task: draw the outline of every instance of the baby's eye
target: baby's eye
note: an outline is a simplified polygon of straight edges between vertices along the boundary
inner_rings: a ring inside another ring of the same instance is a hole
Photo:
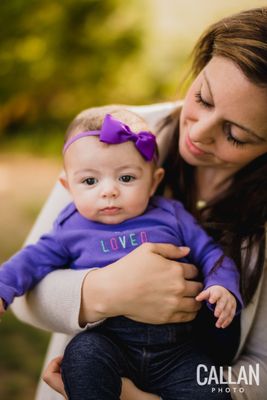
[[[90,178],[86,178],[85,181],[84,179],[82,183],[86,183],[85,184],[90,186],[95,185],[98,181],[97,179],[93,177],[88,177]]]
[[[131,182],[136,179],[134,176],[128,175],[124,175],[120,177],[119,180],[124,183],[128,183]]]

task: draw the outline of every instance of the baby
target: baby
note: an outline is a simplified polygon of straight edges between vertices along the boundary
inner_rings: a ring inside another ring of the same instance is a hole
[[[111,264],[145,242],[171,243],[177,246],[188,246],[191,252],[187,258],[179,261],[195,264],[199,267],[204,283],[204,289],[197,297],[198,301],[206,300],[217,318],[216,326],[224,328],[233,320],[236,310],[242,308],[242,300],[239,291],[239,276],[233,261],[223,255],[222,251],[184,208],[180,202],[153,195],[164,175],[164,170],[157,166],[157,148],[155,138],[141,117],[119,106],[92,109],[75,119],[69,127],[63,151],[64,159],[64,174],[60,179],[62,184],[71,194],[73,201],[58,216],[51,231],[41,237],[36,244],[27,246],[17,253],[0,268],[0,316],[16,296],[20,296],[30,289],[51,271],[68,266],[74,269],[100,268]],[[105,400],[119,398],[121,387],[121,377],[126,376],[133,380],[139,387],[162,396],[177,396],[195,381],[195,368],[198,363],[210,361],[195,350],[190,339],[192,323],[155,325],[139,323],[120,316],[107,319],[103,324],[77,335],[70,343],[66,349],[62,367],[63,378],[67,395],[71,398]],[[148,362],[147,353],[153,370],[164,367],[164,374],[153,380],[143,378],[148,373],[139,366]],[[203,399],[206,395],[204,387],[198,387],[198,391],[203,391]]]

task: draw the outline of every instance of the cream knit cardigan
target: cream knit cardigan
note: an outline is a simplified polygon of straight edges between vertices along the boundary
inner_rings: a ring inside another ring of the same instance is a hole
[[[12,307],[13,311],[19,319],[36,327],[53,332],[58,332],[52,335],[44,366],[54,357],[63,353],[65,347],[72,336],[83,330],[79,327],[78,319],[81,297],[81,286],[88,271],[59,270],[51,273],[27,295],[16,299]],[[254,298],[242,313],[241,320],[241,336],[240,345],[236,355],[233,367],[233,375],[238,376],[241,367],[247,369],[259,362],[260,374],[260,386],[248,386],[233,384],[231,395],[234,400],[265,400],[267,396],[267,275],[266,271],[267,265],[265,256],[265,266],[263,275]],[[59,212],[70,200],[69,196],[65,190],[57,183],[42,210],[33,228],[26,241],[27,244],[35,242],[41,234],[49,230],[55,218]],[[160,119],[166,115],[176,106],[180,107],[181,103],[163,103],[154,105],[128,108],[139,113],[146,119],[152,131]],[[40,381],[35,400],[62,400],[62,396],[51,389],[44,383]],[[160,148],[161,158],[165,157],[169,147],[171,138],[167,131],[163,131],[158,140]],[[95,325],[88,324],[87,329]],[[244,390],[238,391],[243,386]]]

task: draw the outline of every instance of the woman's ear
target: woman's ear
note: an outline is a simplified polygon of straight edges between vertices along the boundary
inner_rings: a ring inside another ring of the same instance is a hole
[[[150,194],[150,196],[153,196],[158,186],[162,180],[165,174],[165,172],[163,168],[158,168],[154,171],[153,175],[153,179]]]
[[[65,171],[62,171],[62,172],[59,177],[59,180],[63,187],[68,191],[69,191],[69,185]]]

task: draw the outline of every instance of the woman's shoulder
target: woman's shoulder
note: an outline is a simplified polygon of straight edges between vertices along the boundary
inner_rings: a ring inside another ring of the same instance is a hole
[[[143,117],[149,125],[151,129],[155,129],[157,124],[164,118],[166,117],[176,109],[182,106],[182,101],[170,101],[172,102],[156,103],[147,105],[133,106],[127,106],[127,109],[136,113]]]

